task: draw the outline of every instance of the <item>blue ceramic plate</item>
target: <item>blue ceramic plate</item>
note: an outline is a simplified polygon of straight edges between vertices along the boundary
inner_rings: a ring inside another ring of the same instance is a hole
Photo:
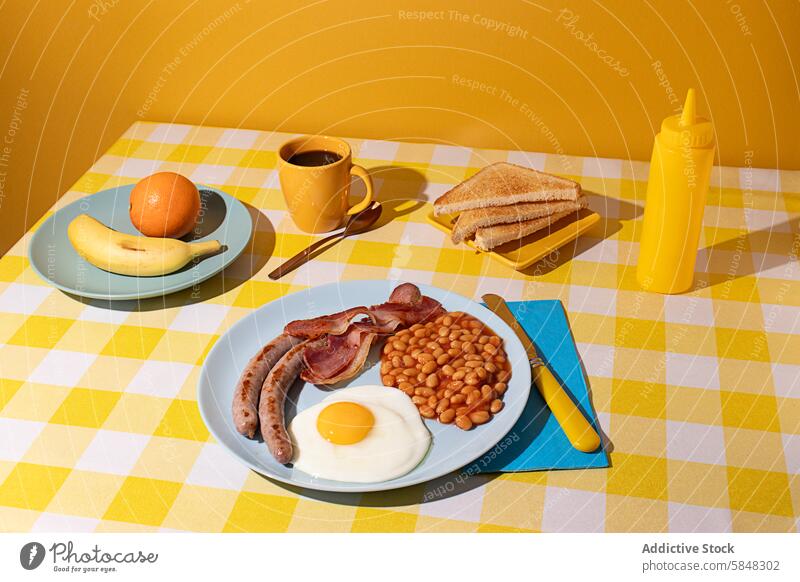
[[[218,273],[238,257],[248,244],[252,230],[252,220],[248,211],[242,203],[225,193],[207,186],[199,186],[203,210],[194,233],[188,236],[193,240],[219,240],[225,249],[219,254],[201,259],[171,274],[151,277],[139,277],[114,274],[95,267],[79,257],[67,237],[67,226],[79,214],[88,214],[114,230],[132,234],[140,234],[131,223],[129,216],[129,196],[134,184],[101,191],[74,202],[56,212],[45,221],[33,235],[28,249],[31,265],[41,278],[65,292],[89,298],[112,300],[126,300],[161,296],[194,286]]]
[[[452,425],[444,425],[435,420],[424,422],[432,435],[432,445],[425,459],[410,473],[389,481],[367,484],[319,479],[276,462],[262,442],[245,438],[236,432],[231,416],[231,405],[234,387],[248,360],[266,343],[278,335],[289,321],[337,312],[351,306],[378,304],[386,301],[397,282],[373,280],[342,282],[311,288],[285,296],[261,307],[236,323],[214,346],[204,362],[198,384],[198,402],[202,417],[215,438],[244,464],[257,472],[282,482],[309,489],[342,492],[380,491],[404,487],[432,480],[465,466],[488,452],[510,431],[520,416],[528,399],[531,381],[530,367],[522,345],[509,326],[485,307],[453,292],[425,285],[418,285],[423,293],[440,301],[448,311],[464,311],[480,319],[504,340],[504,346],[513,367],[508,389],[504,398],[505,408],[488,423],[466,432]],[[319,402],[329,393],[313,385],[297,381],[290,391],[287,406],[287,421],[295,414]],[[372,365],[379,360],[380,347],[375,347],[361,374],[342,385],[381,385],[379,366]]]

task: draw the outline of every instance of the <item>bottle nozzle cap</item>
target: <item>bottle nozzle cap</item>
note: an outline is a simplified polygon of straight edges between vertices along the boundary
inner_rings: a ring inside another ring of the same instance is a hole
[[[683,108],[680,121],[680,126],[687,126],[692,125],[695,121],[695,115],[696,105],[695,92],[694,88],[689,88]]]
[[[682,113],[668,117],[663,122],[661,128],[662,138],[669,144],[675,147],[705,147],[711,144],[714,138],[713,128],[710,121],[696,115],[696,93],[694,88],[688,89]]]

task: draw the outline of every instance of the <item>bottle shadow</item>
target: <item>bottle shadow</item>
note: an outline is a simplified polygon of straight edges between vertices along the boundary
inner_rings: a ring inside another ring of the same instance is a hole
[[[795,262],[800,248],[800,238],[797,234],[800,229],[800,217],[793,217],[785,221],[757,230],[745,232],[735,237],[721,240],[701,249],[699,253],[694,285],[692,291],[713,286],[730,284],[735,280],[759,274],[764,271],[789,267],[790,263]],[[763,249],[756,252],[752,249]]]

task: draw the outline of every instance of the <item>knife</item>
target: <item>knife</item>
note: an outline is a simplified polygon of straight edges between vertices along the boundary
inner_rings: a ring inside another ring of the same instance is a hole
[[[534,381],[540,393],[572,445],[577,450],[588,453],[596,450],[600,445],[600,437],[552,373],[546,366],[538,353],[534,343],[511,312],[503,298],[494,294],[485,294],[482,298],[488,308],[497,315],[512,328],[522,343],[530,363]]]

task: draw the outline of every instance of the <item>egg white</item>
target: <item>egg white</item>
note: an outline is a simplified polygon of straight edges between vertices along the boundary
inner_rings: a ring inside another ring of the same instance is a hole
[[[406,474],[416,467],[425,456],[430,446],[431,436],[420,417],[417,408],[404,393],[396,389],[383,386],[360,386],[338,390],[319,403],[298,413],[289,425],[288,430],[294,446],[293,467],[318,478],[359,483],[370,483],[390,480]],[[374,417],[374,426],[362,441],[349,445],[336,445],[324,439],[317,430],[317,419],[320,412],[329,405],[338,401],[345,401],[357,403],[370,410]]]

